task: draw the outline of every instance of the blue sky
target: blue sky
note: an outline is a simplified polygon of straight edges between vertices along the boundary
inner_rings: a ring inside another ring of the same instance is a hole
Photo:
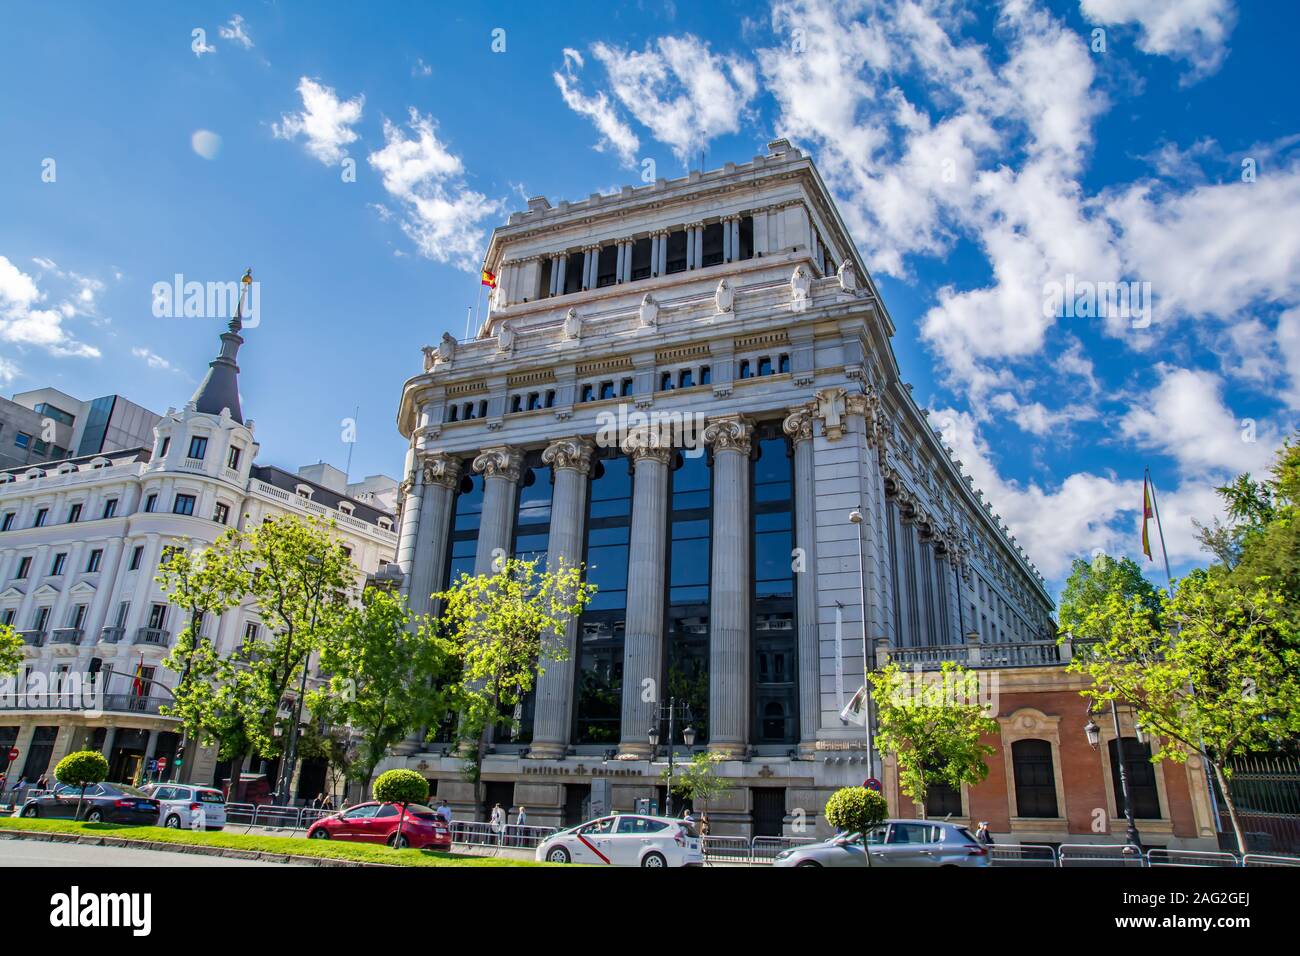
[[[531,195],[574,199],[640,180],[649,160],[660,177],[752,158],[777,134],[812,152],[898,325],[893,347],[915,395],[1056,589],[1073,555],[1137,553],[1142,468],[1153,469],[1176,574],[1201,561],[1190,523],[1216,514],[1213,486],[1232,473],[1263,468],[1300,409],[1300,161],[1294,4],[1211,0],[1009,0],[999,3],[778,0],[769,4],[203,4],[3,4],[7,46],[0,74],[0,393],[52,384],[85,398],[116,391],[159,411],[186,401],[215,351],[219,319],[154,317],[150,290],[177,273],[201,282],[234,279],[250,265],[261,285],[261,316],[242,353],[244,411],[256,420],[263,461],[287,466],[347,459],[340,422],[360,406],[353,475],[400,471],[403,444],[393,424],[401,382],[420,368],[419,346],[462,331],[478,292],[476,266],[491,228]],[[1151,321],[1044,314],[1046,289],[1066,281],[1134,282],[1151,293]]]

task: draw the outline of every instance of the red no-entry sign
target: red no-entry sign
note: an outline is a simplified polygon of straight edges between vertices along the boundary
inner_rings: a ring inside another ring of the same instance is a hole
[[[18,759],[20,752],[17,747],[11,747],[8,752],[8,758],[10,761],[14,761]]]
[[[168,761],[166,757],[161,757],[157,759],[157,766],[160,771],[165,769],[167,765]]]

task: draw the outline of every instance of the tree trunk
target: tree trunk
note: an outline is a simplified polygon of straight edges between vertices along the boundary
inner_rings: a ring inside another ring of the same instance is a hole
[[[1247,852],[1246,841],[1232,796],[1229,789],[1228,783],[1222,771],[1221,765],[1215,761],[1209,761],[1213,770],[1227,808],[1237,843],[1239,853],[1244,856]]]
[[[242,767],[245,756],[243,752],[231,758],[230,782],[227,794],[227,804],[238,802],[241,788]]]

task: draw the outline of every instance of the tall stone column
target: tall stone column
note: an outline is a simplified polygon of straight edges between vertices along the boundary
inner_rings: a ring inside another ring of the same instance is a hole
[[[903,518],[901,501],[896,497],[891,500],[888,509],[892,535],[892,546],[890,556],[894,581],[896,632],[895,639],[897,647],[911,647],[918,643],[912,615],[912,591],[910,569],[910,546],[909,527]]]
[[[723,261],[727,263],[731,262],[734,258],[733,253],[731,219],[725,218],[721,221],[723,240]]]
[[[647,733],[654,722],[662,694],[662,677],[667,524],[668,469],[674,450],[659,445],[660,432],[647,429],[630,433],[621,445],[635,472],[630,533],[627,600],[625,632],[620,752],[640,757],[651,756]]]
[[[423,502],[422,485],[422,473],[417,462],[409,476],[399,486],[401,505],[398,545],[395,554],[395,561],[404,574],[401,592],[409,596],[421,510]]]
[[[820,721],[820,660],[817,605],[816,496],[813,447],[813,411],[806,406],[795,409],[784,421],[783,428],[794,444],[795,546],[800,552],[800,563],[796,578],[797,645],[800,729],[800,749],[807,755],[814,752]]]
[[[522,458],[518,450],[506,446],[484,449],[472,462],[473,471],[484,475],[484,495],[476,553],[475,575],[492,574],[496,569],[493,562],[497,556],[509,556],[510,534],[514,515]]]
[[[704,222],[698,222],[693,225],[693,254],[694,268],[698,269],[703,267],[702,259],[703,245]]]
[[[743,756],[749,744],[751,669],[750,612],[752,584],[751,540],[749,514],[752,425],[743,416],[717,418],[704,429],[704,441],[713,449],[713,541],[711,597],[710,686],[709,738],[711,750],[729,756]]]
[[[927,646],[936,643],[933,631],[932,611],[933,607],[933,562],[931,557],[929,544],[923,538],[920,525],[914,523],[912,536],[916,586],[917,591],[915,600],[918,624],[918,643]]]
[[[437,453],[425,457],[418,469],[420,494],[420,517],[410,566],[407,570],[408,606],[414,616],[428,614],[432,607],[431,594],[441,587],[446,558],[447,543],[453,507],[462,469],[460,459]]]
[[[661,230],[657,235],[658,241],[658,250],[657,263],[655,271],[655,275],[661,276],[666,273],[667,255],[666,251],[669,232]]]
[[[543,451],[542,461],[552,467],[554,478],[549,539],[548,567],[573,566],[582,561],[589,477],[594,446],[588,439],[573,437],[554,442]],[[533,740],[528,756],[540,759],[562,757],[566,752],[571,733],[575,683],[577,619],[571,621],[564,634],[558,636],[566,650],[562,660],[558,655],[548,655],[543,661],[537,685]]]
[[[558,276],[556,280],[556,295],[564,294],[565,289],[568,255],[563,254],[558,257]]]

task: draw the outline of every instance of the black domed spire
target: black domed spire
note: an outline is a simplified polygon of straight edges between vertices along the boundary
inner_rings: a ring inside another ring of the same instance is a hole
[[[222,344],[220,353],[210,364],[208,373],[191,399],[200,413],[219,415],[223,409],[228,408],[233,419],[243,425],[238,385],[238,366],[236,362],[237,353],[244,340],[240,335],[245,298],[252,282],[250,267],[241,279],[240,290],[235,313],[228,325],[228,329],[220,336]]]

